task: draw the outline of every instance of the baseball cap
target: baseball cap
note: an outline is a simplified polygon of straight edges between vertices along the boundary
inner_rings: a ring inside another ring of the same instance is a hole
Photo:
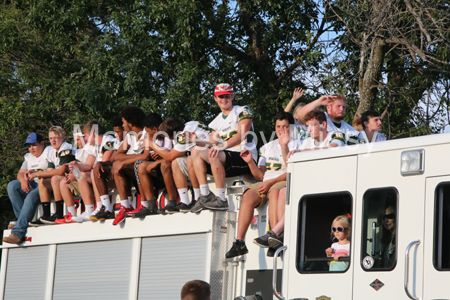
[[[29,134],[24,145],[25,146],[29,144],[39,143],[44,140],[43,139],[42,135],[36,133],[33,133]]]
[[[233,95],[233,91],[232,87],[228,84],[224,83],[221,83],[215,87],[215,90],[214,95],[217,96],[224,95],[226,94]]]

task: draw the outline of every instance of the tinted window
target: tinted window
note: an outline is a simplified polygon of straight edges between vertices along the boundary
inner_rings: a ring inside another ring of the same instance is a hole
[[[397,261],[397,238],[396,234],[397,230],[398,206],[398,194],[396,189],[392,188],[370,189],[363,195],[363,223],[361,255],[362,259],[361,264],[362,268],[367,271],[386,271],[394,269]]]
[[[436,190],[435,199],[435,207],[434,230],[434,255],[433,262],[436,269],[449,271],[450,269],[450,196],[450,183],[439,184]]]

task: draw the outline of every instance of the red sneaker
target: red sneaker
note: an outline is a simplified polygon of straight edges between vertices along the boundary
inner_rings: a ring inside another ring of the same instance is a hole
[[[57,219],[55,220],[55,224],[61,224],[72,223],[76,223],[76,222],[72,220],[72,216],[70,212],[69,211],[68,215],[63,216],[63,219]]]
[[[144,207],[141,203],[139,206],[140,207],[135,208],[137,209],[131,210],[130,209],[126,212],[127,216],[131,216],[135,213],[141,212]]]
[[[119,212],[116,216],[113,222],[113,225],[116,225],[124,221],[127,215],[127,213],[131,212],[133,209],[133,207],[127,208],[123,206],[121,206],[121,208]]]

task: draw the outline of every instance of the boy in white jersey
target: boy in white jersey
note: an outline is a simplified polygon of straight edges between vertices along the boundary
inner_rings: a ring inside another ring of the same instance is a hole
[[[248,149],[251,153],[253,158],[256,162],[257,156],[256,146],[253,140],[253,136],[248,134],[253,128],[253,114],[247,106],[241,106],[233,105],[234,96],[232,88],[228,84],[222,83],[215,87],[214,98],[222,112],[209,124],[209,127],[218,133],[220,137],[224,142],[217,146],[208,149],[192,148],[191,155],[196,175],[199,181],[201,196],[190,212],[198,212],[203,209],[224,210],[228,210],[228,202],[225,196],[225,177],[230,177],[242,175],[250,172],[249,166],[240,156],[241,150]],[[217,196],[210,192],[207,180],[207,173],[212,174],[215,180]]]
[[[28,146],[29,153],[24,156],[24,161],[17,175],[17,180],[10,181],[7,188],[8,195],[12,204],[17,221],[12,230],[11,234],[3,239],[4,242],[11,243],[19,245],[25,236],[27,231],[28,224],[32,219],[39,203],[39,197],[38,182],[25,177],[26,172],[30,170],[43,171],[47,169],[48,165],[47,157],[48,153],[52,148],[51,146],[45,147],[42,135],[35,133],[31,133],[27,138],[24,146]]]
[[[314,110],[309,112],[308,112],[304,118],[308,127],[308,131],[310,135],[310,137],[304,140],[302,144],[298,149],[294,150],[290,150],[289,155],[287,155],[287,159],[291,155],[296,152],[323,149],[342,146],[346,145],[346,139],[344,133],[340,132],[327,131],[327,125],[326,116],[324,112],[319,110]]]
[[[243,194],[238,220],[238,226],[236,240],[231,248],[226,254],[226,258],[230,258],[248,253],[244,239],[249,226],[253,218],[254,209],[265,205],[266,201],[269,200],[269,221],[272,227],[277,224],[279,216],[284,214],[284,207],[277,208],[276,205],[280,189],[286,186],[286,175],[287,169],[278,139],[277,139],[260,147],[260,158],[257,166],[251,156],[250,152],[246,149],[241,152],[241,156],[247,162],[252,173],[255,178],[264,181],[250,185]],[[277,137],[280,137],[282,130],[289,130],[290,126],[294,124],[293,116],[289,113],[283,111],[278,113],[275,117],[275,129]],[[287,135],[286,145],[291,150],[297,149],[302,143],[297,140],[289,140],[291,136]],[[275,237],[277,236],[271,230],[267,234],[255,240],[258,245],[261,239],[267,242],[269,236]]]
[[[368,110],[361,115],[361,123],[363,130],[359,132],[358,143],[362,144],[366,143],[375,142],[386,141],[386,136],[381,133],[382,129],[382,122],[381,117],[379,113],[373,110]]]
[[[69,213],[64,219],[55,221],[56,224],[61,224],[79,222],[85,222],[94,212],[94,192],[92,187],[91,174],[92,166],[98,161],[108,161],[113,152],[113,147],[116,139],[109,135],[103,136],[104,131],[103,128],[95,119],[87,123],[83,128],[83,138],[86,145],[75,154],[76,160],[68,166],[72,171],[75,166],[81,171],[81,177],[77,180],[72,172],[67,175],[65,179],[61,181],[60,187],[62,195]],[[85,211],[78,217],[74,205],[74,195],[79,196],[81,195],[85,206]],[[81,144],[80,137],[76,137],[77,144],[80,148]],[[81,154],[85,151],[86,155]],[[97,212],[101,209],[100,205]]]
[[[47,170],[42,172],[30,171],[26,173],[29,178],[42,178],[39,182],[39,190],[40,198],[43,209],[43,214],[38,221],[32,222],[29,225],[38,226],[43,224],[54,224],[55,220],[63,218],[63,208],[64,202],[60,190],[60,182],[68,171],[68,167],[66,164],[74,160],[75,160],[75,150],[70,143],[64,142],[65,136],[64,130],[59,126],[54,126],[49,129],[49,137],[52,148],[48,153],[48,166]],[[53,196],[55,200],[55,204],[56,210],[54,214],[50,216],[51,192],[53,192]]]
[[[98,213],[89,218],[94,221],[107,219],[113,216],[113,208],[110,201],[108,193],[108,188],[116,187],[119,193],[121,199],[121,208],[112,225],[116,225],[125,219],[125,212],[133,210],[131,203],[132,198],[131,191],[131,186],[135,180],[135,176],[133,171],[134,161],[142,159],[146,160],[148,155],[143,154],[144,146],[145,132],[142,127],[142,123],[145,117],[145,113],[139,108],[135,106],[128,106],[120,112],[122,119],[123,127],[127,134],[122,144],[114,156],[114,164],[110,161],[100,161],[95,164],[94,169],[91,175],[95,192],[96,194],[100,195],[101,208]]]
[[[127,212],[127,215],[136,218],[144,218],[148,215],[153,215],[158,213],[165,214],[166,210],[176,206],[177,198],[176,188],[173,178],[170,162],[166,161],[155,151],[155,147],[170,151],[173,145],[172,140],[163,136],[156,136],[160,126],[163,122],[162,117],[156,113],[150,113],[144,120],[143,125],[146,132],[145,147],[144,153],[148,156],[148,160],[139,160],[134,163],[134,170],[139,189],[141,196],[141,205],[134,210]],[[158,211],[156,196],[154,190],[154,186],[157,191],[166,188],[169,200],[167,206]]]
[[[293,131],[293,138],[294,138],[298,140],[302,140],[306,138],[307,136],[307,129],[306,125],[302,119],[301,120],[299,114],[300,110],[307,104],[300,102],[299,104],[295,106],[294,110],[293,115],[295,122],[295,131]],[[303,96],[304,90],[300,88],[296,88],[290,101],[286,107],[285,107],[284,111],[290,113],[296,101]]]
[[[219,135],[213,130],[207,126],[197,121],[191,121],[185,124],[175,118],[167,118],[159,127],[160,132],[172,139],[174,143],[174,147],[171,151],[155,146],[151,142],[150,147],[154,149],[163,159],[171,163],[173,176],[181,202],[176,207],[167,207],[166,210],[168,213],[187,212],[195,205],[196,201],[200,196],[200,191],[199,184],[194,171],[191,159],[188,158],[187,153],[196,146],[208,148],[219,143],[220,139]],[[192,203],[189,198],[187,188],[187,179],[190,178],[194,192],[194,198]]]
[[[302,108],[298,113],[299,118],[306,122],[305,119],[306,114],[311,111],[317,109],[321,106],[326,106],[327,112],[325,113],[327,125],[327,129],[329,132],[333,131],[337,132],[341,132],[345,134],[347,141],[353,138],[354,140],[358,136],[359,132],[350,125],[343,120],[345,116],[347,103],[347,99],[342,95],[336,94],[338,95],[330,95],[322,96],[318,99],[309,103]]]

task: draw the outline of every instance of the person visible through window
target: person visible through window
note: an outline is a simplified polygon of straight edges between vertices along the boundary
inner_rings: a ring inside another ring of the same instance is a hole
[[[390,268],[394,266],[396,261],[395,258],[395,252],[396,240],[395,236],[396,232],[396,210],[394,206],[388,206],[385,211],[385,215],[381,217],[382,226],[380,226],[380,231],[378,235],[378,238],[381,243],[383,247],[382,254],[381,259],[382,257],[383,264],[382,266],[386,268]]]
[[[348,262],[338,261],[340,257],[349,257],[350,249],[350,241],[351,225],[350,218],[344,215],[340,215],[335,218],[332,223],[331,232],[333,239],[331,240],[336,241],[331,246],[325,250],[327,257],[333,257],[334,260],[330,262],[329,269],[331,271],[343,271],[347,270],[348,266]]]

